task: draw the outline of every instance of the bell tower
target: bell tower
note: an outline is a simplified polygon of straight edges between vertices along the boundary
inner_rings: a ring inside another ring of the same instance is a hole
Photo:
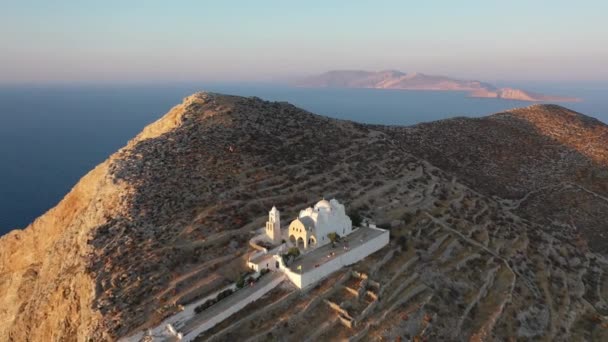
[[[276,244],[280,244],[282,240],[281,234],[280,223],[280,212],[273,206],[269,213],[269,217],[266,223],[266,234],[271,241]]]

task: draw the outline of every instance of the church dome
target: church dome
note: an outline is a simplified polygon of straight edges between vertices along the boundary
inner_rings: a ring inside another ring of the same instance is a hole
[[[331,209],[331,205],[330,204],[327,200],[324,199],[316,203],[314,208],[317,209],[323,208],[326,209]]]

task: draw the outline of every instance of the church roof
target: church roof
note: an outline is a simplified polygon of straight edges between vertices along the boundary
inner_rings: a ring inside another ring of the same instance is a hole
[[[303,225],[307,230],[313,229],[315,227],[315,223],[314,221],[311,217],[305,216],[303,217],[299,217],[298,219]]]
[[[324,208],[331,209],[331,205],[330,204],[327,200],[323,199],[322,200],[316,203],[314,207],[315,209]]]

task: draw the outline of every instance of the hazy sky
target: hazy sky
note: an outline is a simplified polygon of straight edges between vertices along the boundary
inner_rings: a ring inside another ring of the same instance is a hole
[[[285,0],[233,1],[186,1],[124,0],[118,1],[0,0],[0,83],[25,82],[124,82],[159,81],[276,80],[334,69],[397,69],[488,80],[608,80],[608,1],[560,0],[398,1],[289,1]]]

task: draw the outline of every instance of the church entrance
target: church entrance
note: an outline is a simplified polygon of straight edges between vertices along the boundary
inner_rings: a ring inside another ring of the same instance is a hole
[[[311,236],[308,240],[308,248],[315,248],[317,244],[316,238],[313,236]]]
[[[305,248],[305,244],[304,239],[302,239],[301,237],[297,239],[297,247],[301,249],[304,249]]]

